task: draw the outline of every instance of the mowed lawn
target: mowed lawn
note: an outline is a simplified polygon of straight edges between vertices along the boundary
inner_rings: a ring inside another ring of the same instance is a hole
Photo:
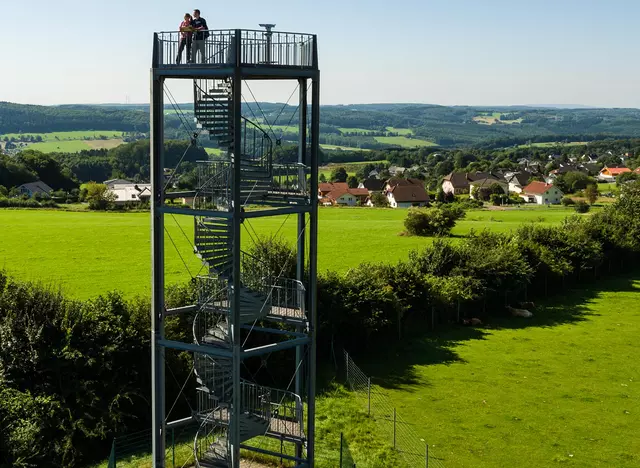
[[[379,359],[372,357],[368,371],[382,387],[374,386],[387,394],[401,417],[412,422],[416,434],[429,442],[432,453],[438,456],[446,467],[502,468],[507,467],[552,467],[556,466],[629,468],[640,466],[640,367],[638,363],[640,324],[640,274],[595,282],[590,290],[569,291],[535,310],[532,320],[510,318],[490,323],[488,328],[451,330],[434,338],[413,341],[402,350],[389,351]]]
[[[148,294],[150,286],[150,217],[148,213],[112,213],[2,209],[0,213],[0,267],[24,279],[43,281],[58,286],[75,297],[86,298],[118,289],[127,295]],[[434,239],[401,236],[406,210],[359,208],[320,208],[319,231],[319,271],[334,270],[343,272],[364,262],[394,262],[407,258],[408,252],[429,245]],[[493,211],[473,210],[453,229],[454,241],[458,241],[472,230],[488,229],[498,232],[507,232],[526,222],[557,224],[574,212],[561,208],[533,208],[510,211]],[[193,218],[186,216],[166,216],[166,284],[186,281],[201,270],[201,263],[192,252]],[[246,220],[242,232],[243,246],[247,247],[252,237],[277,233],[293,243],[296,237],[296,216],[282,216],[269,218]]]
[[[107,149],[113,148],[122,144],[123,131],[101,130],[88,130],[83,131],[54,132],[46,133],[4,134],[0,136],[1,140],[5,137],[18,139],[33,136],[40,136],[43,141],[28,144],[27,148],[47,153],[54,152],[79,152],[83,150],[106,148]]]

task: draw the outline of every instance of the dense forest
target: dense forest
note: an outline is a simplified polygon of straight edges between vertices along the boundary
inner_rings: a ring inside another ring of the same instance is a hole
[[[419,104],[357,104],[321,106],[321,143],[369,149],[380,149],[394,145],[375,140],[375,136],[394,136],[396,128],[410,130],[414,137],[430,141],[442,147],[463,146],[478,146],[493,148],[540,142],[591,141],[613,138],[640,138],[640,109],[566,109],[522,107],[493,107],[443,106]],[[112,105],[90,106],[81,105],[43,106],[24,105],[0,102],[0,135],[7,133],[46,132],[72,130],[110,130],[147,132],[149,128],[149,108],[145,105]],[[297,137],[286,126],[298,124],[298,110],[296,106],[273,103],[244,103],[243,114],[257,122],[269,121],[271,125],[262,124],[275,138],[294,141]],[[181,126],[180,117],[173,105],[167,103],[166,131],[168,138],[186,138],[186,132]],[[179,104],[179,111],[185,113],[187,123],[191,122],[193,105]]]

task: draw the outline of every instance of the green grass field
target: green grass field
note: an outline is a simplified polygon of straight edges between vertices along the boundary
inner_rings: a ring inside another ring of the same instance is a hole
[[[118,290],[129,296],[150,293],[150,248],[149,213],[106,213],[46,210],[22,210],[0,209],[0,267],[24,279],[37,280],[57,286],[77,298],[87,298],[112,290]],[[319,271],[334,270],[343,272],[363,262],[394,262],[406,258],[410,250],[419,249],[431,243],[431,238],[400,236],[407,210],[360,208],[321,208],[319,224]],[[498,232],[509,232],[525,222],[557,224],[574,211],[561,208],[532,208],[511,211],[471,211],[453,230],[454,242],[474,230],[488,229]],[[202,265],[192,252],[193,220],[186,216],[166,216],[166,280],[168,284],[186,281],[189,277],[178,251],[194,276]],[[292,215],[244,221],[243,242],[250,242],[249,232],[267,235],[276,232],[294,243],[296,220]]]
[[[438,146],[437,144],[432,142],[420,139],[414,138],[407,138],[403,136],[397,136],[393,137],[374,137],[375,140],[379,142],[384,144],[395,145],[403,147],[410,148],[432,146]]]
[[[386,127],[387,131],[397,133],[402,136],[407,135],[412,135],[413,133],[412,129],[402,128],[390,127]]]
[[[340,146],[336,145],[324,144],[320,144],[320,147],[326,150],[332,150],[353,151],[372,151],[369,149],[365,149],[354,147]]]
[[[39,133],[26,133],[20,134],[16,133],[0,134],[0,138],[4,139],[4,137],[13,138],[17,139],[22,137],[31,136],[35,137],[39,135],[43,141],[75,140],[81,140],[84,138],[99,138],[103,136],[107,138],[121,138],[124,132],[120,131],[99,130],[89,130],[85,131],[69,131],[61,132]]]
[[[402,349],[386,349],[382,356],[374,355],[365,364],[365,370],[376,377],[374,388],[386,394],[401,416],[411,421],[418,436],[424,438],[446,467],[550,467],[557,466],[630,468],[640,466],[640,367],[635,364],[638,350],[637,337],[640,332],[640,282],[637,274],[619,279],[599,281],[584,289],[567,293],[548,301],[536,310],[532,320],[510,318],[496,321],[487,328],[454,330],[407,343]]]
[[[207,154],[211,155],[218,156],[225,154],[222,149],[218,148],[204,148]]]
[[[527,144],[522,145],[518,145],[519,148],[533,147],[550,148],[564,146],[581,146],[586,145],[590,142],[578,141],[572,142],[543,142]]]
[[[123,143],[122,137],[123,132],[119,131],[101,130],[89,130],[87,131],[79,131],[57,132],[30,134],[32,133],[18,134],[6,134],[0,135],[0,139],[9,138],[19,138],[29,136],[40,136],[43,141],[32,143],[28,143],[27,148],[47,153],[54,152],[79,152],[84,150],[104,148],[108,149],[118,146]],[[107,139],[100,139],[103,137]]]

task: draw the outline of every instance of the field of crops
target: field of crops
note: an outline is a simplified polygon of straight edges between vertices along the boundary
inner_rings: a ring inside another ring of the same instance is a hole
[[[149,293],[150,284],[150,226],[148,213],[109,213],[45,210],[22,210],[0,209],[0,266],[22,278],[43,281],[62,288],[78,298],[86,298],[112,290],[119,290],[130,296]],[[432,242],[431,238],[409,237],[399,235],[404,229],[405,210],[361,208],[321,208],[319,224],[319,271],[334,270],[343,272],[363,262],[394,262],[406,258],[410,250],[419,249]],[[453,240],[457,241],[472,230],[488,229],[498,232],[508,232],[527,222],[557,224],[574,211],[558,208],[532,208],[508,211],[472,210],[453,230]],[[192,252],[193,218],[167,216],[166,221],[166,272],[168,284],[185,281],[192,275],[200,272],[201,264]],[[250,242],[250,236],[278,233],[293,243],[295,239],[296,220],[294,215],[244,221],[243,242]]]

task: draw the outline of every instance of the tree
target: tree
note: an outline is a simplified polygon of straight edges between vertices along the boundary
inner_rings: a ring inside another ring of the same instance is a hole
[[[586,213],[590,210],[590,205],[585,202],[581,200],[575,204],[574,208],[577,213]]]
[[[354,176],[349,176],[347,179],[347,183],[349,188],[357,188],[359,184],[358,179]]]
[[[337,167],[332,170],[330,177],[331,182],[346,182],[348,177],[347,170],[343,167]]]
[[[322,183],[326,182],[326,177],[324,173],[320,173],[319,180],[319,182],[323,182]]]
[[[596,201],[598,199],[599,193],[598,187],[594,184],[590,185],[588,185],[584,190],[584,194],[588,201],[590,205],[593,205]]]
[[[89,208],[93,210],[102,210],[106,209],[115,201],[116,197],[113,192],[109,191],[106,185],[91,182],[85,185],[86,191],[85,199],[89,204]]]
[[[442,207],[425,209],[410,209],[404,223],[408,233],[412,235],[421,236],[447,236],[455,225],[457,220],[465,216],[464,209],[450,205],[446,205]]]
[[[3,197],[8,197],[9,193],[8,189],[5,186],[1,185],[0,186],[0,196]]]
[[[387,207],[389,206],[389,202],[387,197],[383,194],[379,192],[373,192],[371,195],[371,200],[375,207]]]

